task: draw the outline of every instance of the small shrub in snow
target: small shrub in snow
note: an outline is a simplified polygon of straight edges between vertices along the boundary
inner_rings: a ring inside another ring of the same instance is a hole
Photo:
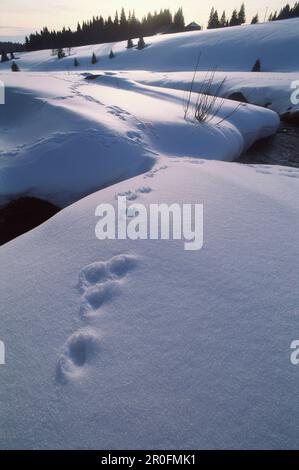
[[[79,62],[77,58],[75,58],[74,61],[74,66],[77,67],[79,66]]]
[[[133,42],[131,38],[129,38],[127,44],[127,49],[130,49],[134,47],[134,46]]]
[[[144,49],[146,46],[145,42],[143,38],[144,37],[141,37],[138,42],[137,49],[140,50]]]
[[[261,70],[261,64],[260,59],[257,59],[253,67],[252,68],[252,72],[260,72]]]
[[[221,90],[227,78],[224,78],[219,84],[215,84],[215,71],[207,71],[204,79],[197,94],[196,102],[193,105],[193,90],[201,56],[201,52],[198,57],[195,69],[191,83],[185,108],[184,117],[186,119],[188,115],[190,108],[192,109],[192,113],[194,117],[198,122],[202,123],[211,121],[215,117],[217,116],[224,103],[224,98],[221,97]],[[236,112],[239,107],[245,103],[239,103],[232,111],[230,114],[220,119],[215,125],[218,125]]]
[[[57,55],[58,59],[61,59],[65,57],[65,53],[63,49],[61,48],[60,47],[57,51]]]
[[[92,64],[96,64],[98,61],[95,53],[93,53],[92,56],[91,62]]]
[[[14,72],[18,72],[20,71],[19,67],[17,63],[13,61],[11,66],[11,70]]]
[[[114,55],[113,50],[111,50],[109,56],[110,60],[111,59],[115,58],[115,53]]]
[[[5,51],[3,50],[1,53],[1,61],[2,63],[8,61],[9,59]]]

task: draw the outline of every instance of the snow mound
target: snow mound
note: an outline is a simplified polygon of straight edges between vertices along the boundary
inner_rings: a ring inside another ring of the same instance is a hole
[[[299,170],[280,167],[251,166],[195,159],[176,159],[145,175],[141,175],[96,193],[65,209],[45,224],[0,248],[1,339],[7,347],[7,366],[1,368],[1,418],[6,428],[0,442],[1,448],[51,449],[150,449],[297,448],[298,438],[299,412],[296,400],[297,372],[289,359],[289,346],[297,332],[298,278],[298,198]],[[136,194],[139,203],[204,203],[204,248],[197,252],[185,252],[182,241],[144,240],[97,240],[95,236],[95,207],[101,203],[115,204],[116,194],[130,192]],[[139,191],[146,186],[152,191]]]
[[[192,112],[184,121],[184,92],[141,84],[129,79],[105,75],[87,83],[80,74],[69,76],[63,73],[51,74],[27,74],[17,77],[13,74],[4,75],[6,86],[6,106],[0,106],[0,124],[2,149],[0,153],[0,204],[19,195],[39,197],[60,206],[65,206],[92,192],[117,182],[150,170],[160,157],[195,157],[211,159],[232,160],[237,157],[257,139],[273,134],[279,125],[278,116],[271,111],[244,104],[240,106],[227,100],[220,107],[216,101],[215,109],[219,108],[215,116],[208,122],[202,124],[193,121]]]

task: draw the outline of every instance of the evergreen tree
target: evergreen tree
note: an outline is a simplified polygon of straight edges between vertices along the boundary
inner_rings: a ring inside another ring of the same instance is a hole
[[[244,24],[246,20],[245,10],[245,6],[243,2],[238,13],[238,17],[239,25]]]
[[[215,10],[213,20],[213,28],[215,28],[215,29],[220,27],[220,23],[219,19],[218,12],[219,11]]]
[[[13,61],[11,66],[11,70],[14,72],[19,72],[20,70],[18,64],[14,61]]]
[[[58,48],[57,53],[58,60],[59,59],[61,59],[65,57],[65,53],[63,49],[62,48]]]
[[[125,12],[124,8],[122,8],[121,12],[120,21],[120,25],[119,23],[120,29],[120,33],[121,37],[125,37],[127,35],[128,29],[128,23]]]
[[[213,29],[218,28],[221,26],[221,22],[219,20],[218,11],[213,8],[211,10],[209,19],[207,28],[209,29]]]
[[[174,18],[174,29],[177,33],[178,32],[184,31],[185,27],[185,21],[183,12],[182,8],[179,8],[177,12],[175,13]]]
[[[98,61],[95,53],[93,51],[91,62],[93,65],[97,63]]]
[[[251,24],[257,24],[259,22],[259,18],[257,13],[252,19]]]
[[[225,27],[227,26],[227,22],[226,15],[225,11],[223,11],[220,21],[220,27]]]
[[[2,63],[7,61],[9,60],[6,52],[4,51],[6,50],[2,50],[1,55],[1,61]]]
[[[145,42],[143,38],[144,37],[141,37],[138,42],[137,49],[140,50],[144,49],[146,46]]]
[[[169,9],[162,9],[154,14],[148,13],[141,21],[136,18],[134,10],[127,15],[124,9],[121,9],[120,17],[117,11],[113,20],[110,15],[106,20],[101,16],[95,16],[91,20],[78,23],[75,31],[71,31],[70,28],[63,28],[59,31],[51,31],[45,27],[40,31],[26,37],[25,44],[25,49],[28,51],[34,50],[53,49],[56,51],[60,48],[68,49],[77,46],[104,43],[125,40],[128,38],[143,37],[153,35],[162,31],[177,32],[184,31],[185,24],[183,12],[181,7],[173,17]]]
[[[212,7],[210,13],[209,19],[208,22],[207,29],[213,29],[213,25],[214,11],[215,13],[214,7]]]
[[[111,59],[115,58],[115,53],[114,55],[112,48],[109,55],[110,60]]]
[[[77,67],[80,65],[78,60],[76,57],[74,60],[74,66]]]
[[[130,49],[134,47],[134,46],[133,42],[131,38],[129,38],[127,44],[127,49]]]
[[[239,25],[239,20],[237,10],[233,10],[231,18],[229,22],[229,26],[234,26]]]
[[[257,59],[253,67],[252,68],[252,72],[260,72],[261,70],[261,64],[260,59]]]

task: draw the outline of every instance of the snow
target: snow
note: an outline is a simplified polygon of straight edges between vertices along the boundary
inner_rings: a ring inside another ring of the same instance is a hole
[[[297,292],[298,268],[298,192],[299,170],[280,167],[244,166],[238,164],[184,159],[171,161],[154,173],[139,176],[91,195],[66,209],[42,226],[4,246],[0,251],[1,265],[0,289],[2,318],[1,334],[7,348],[7,367],[1,369],[1,419],[6,425],[1,447],[48,448],[168,448],[296,448],[299,413],[296,400],[297,370],[289,363],[289,344],[296,335],[298,296]],[[100,241],[95,238],[95,207],[102,202],[115,204],[115,194],[129,191],[139,195],[137,201],[146,204],[157,202],[204,202],[204,249],[197,252],[185,252],[181,241]],[[147,185],[152,191],[135,191]]]
[[[91,45],[73,48],[71,56],[60,60],[52,56],[49,50],[19,54],[18,64],[22,70],[33,71],[74,70],[73,62],[76,56],[82,69],[146,70],[159,71],[188,71],[193,70],[197,61],[199,52],[203,52],[199,69],[204,70],[216,67],[220,70],[231,71],[250,71],[255,62],[259,58],[265,71],[276,72],[289,72],[298,70],[297,54],[298,18],[294,19],[253,25],[238,26],[221,29],[161,35],[146,38],[147,47],[141,51],[134,49],[126,50],[127,42],[112,43],[96,45]],[[93,51],[99,60],[96,65],[91,65],[91,57]],[[117,57],[112,60],[108,57],[112,48]],[[10,63],[0,65],[1,69],[10,68]]]
[[[0,339],[5,345],[6,365],[0,367],[0,418],[2,425],[0,449],[294,449],[298,447],[297,369],[290,362],[290,344],[296,337],[298,318],[298,197],[299,169],[267,165],[243,165],[231,162],[256,140],[275,133],[280,121],[275,110],[225,100],[222,107],[208,123],[195,123],[191,111],[184,120],[185,86],[192,75],[199,45],[204,45],[208,59],[220,64],[215,79],[228,75],[224,94],[241,85],[245,95],[256,88],[254,97],[263,105],[269,94],[276,112],[286,109],[288,98],[283,89],[298,69],[294,52],[298,19],[258,25],[230,28],[222,31],[197,32],[149,38],[151,45],[143,51],[127,51],[121,43],[112,48],[117,54],[115,62],[104,58],[112,44],[72,49],[83,62],[78,72],[65,70],[73,57],[57,61],[46,51],[20,54],[21,73],[10,73],[6,64],[0,65],[0,78],[6,86],[6,104],[0,107],[0,204],[20,194],[39,196],[62,206],[63,210],[44,224],[0,247],[0,287],[1,309]],[[129,204],[204,204],[204,246],[200,251],[185,251],[183,240],[98,240],[95,235],[97,206],[102,203],[116,205],[118,195],[126,195]],[[92,70],[94,80],[84,80],[92,72],[86,61],[94,49],[103,58]],[[258,55],[270,73],[253,74],[248,72]],[[194,86],[200,86],[202,67]],[[205,58],[200,67],[208,66]]]
[[[109,72],[92,81],[86,81],[84,75],[76,74],[69,76],[64,73],[46,73],[2,74],[6,87],[6,105],[0,108],[0,121],[2,150],[0,154],[0,203],[22,194],[43,198],[63,207],[96,190],[146,171],[150,169],[158,159],[166,155],[196,157],[230,160],[238,156],[256,140],[275,132],[279,123],[277,115],[271,111],[248,105],[238,106],[235,102],[225,101],[217,116],[203,125],[192,121],[191,112],[188,120],[184,120],[184,93],[177,90],[164,90],[160,88],[141,84],[129,79],[113,76]]]

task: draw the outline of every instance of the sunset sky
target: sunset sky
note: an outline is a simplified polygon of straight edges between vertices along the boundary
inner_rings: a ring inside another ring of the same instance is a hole
[[[94,15],[102,14],[103,16],[114,15],[116,9],[120,10],[122,6],[128,11],[134,9],[138,18],[149,11],[159,10],[161,8],[170,8],[173,12],[182,5],[187,23],[193,20],[205,26],[212,6],[222,12],[224,4],[228,14],[235,8],[239,8],[242,0],[228,0],[224,3],[223,0],[210,0],[202,2],[194,0],[174,0],[170,1],[164,0],[152,0],[146,5],[136,0],[111,0],[107,1],[91,0],[56,0],[45,2],[38,0],[1,0],[0,35],[0,40],[24,40],[25,35],[40,29],[44,26],[57,29],[67,26],[74,28],[79,20],[89,19]],[[249,21],[257,11],[262,21],[268,6],[268,11],[267,15],[286,4],[288,0],[247,0],[245,2],[247,17]]]

